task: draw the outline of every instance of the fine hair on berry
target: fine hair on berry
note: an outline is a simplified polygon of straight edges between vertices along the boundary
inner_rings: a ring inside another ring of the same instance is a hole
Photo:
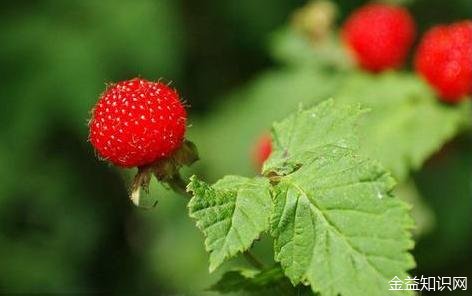
[[[164,83],[160,82],[154,82],[139,78],[128,80],[109,85],[96,104],[92,112],[92,117],[89,124],[89,140],[100,157],[120,167],[127,167],[144,166],[169,156],[182,145],[185,135],[187,114],[177,92]]]
[[[414,21],[408,10],[399,6],[377,3],[373,3],[361,7],[354,11],[347,19],[342,28],[342,38],[357,62],[363,69],[374,72],[400,67],[404,62],[407,56],[409,50],[414,40],[416,28]]]

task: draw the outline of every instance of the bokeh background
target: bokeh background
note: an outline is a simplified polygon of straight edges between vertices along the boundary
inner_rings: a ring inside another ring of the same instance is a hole
[[[160,201],[153,210],[136,209],[127,199],[127,187],[132,171],[118,170],[97,159],[87,140],[89,111],[107,83],[139,76],[152,80],[162,78],[172,83],[190,105],[190,138],[203,147],[201,164],[196,167],[198,173],[212,181],[226,173],[256,174],[250,156],[250,138],[239,138],[248,149],[225,151],[223,139],[203,140],[217,133],[213,130],[233,127],[239,123],[221,119],[219,113],[242,107],[237,103],[251,97],[248,93],[261,91],[250,85],[262,75],[275,75],[274,80],[284,84],[283,67],[268,53],[272,33],[287,25],[292,11],[306,2],[301,0],[153,0],[67,0],[2,1],[0,8],[0,262],[0,293],[103,293],[117,295],[165,295],[172,294],[201,295],[222,273],[208,275],[207,256],[203,248],[203,238],[187,215],[185,199],[168,193],[156,184],[152,184],[151,197]],[[417,274],[472,277],[472,138],[464,133],[429,160],[422,171],[416,172],[405,189],[422,196],[428,229],[419,239],[414,253],[418,263]],[[416,19],[421,32],[434,24],[472,17],[472,0],[411,0],[406,2]],[[354,9],[366,1],[337,0],[339,24]],[[270,263],[271,254],[265,250],[270,243],[263,240],[255,246],[258,254]],[[302,85],[323,88],[313,80]],[[270,112],[270,106],[258,106],[261,113]],[[205,153],[215,160],[205,165]],[[254,135],[264,129],[255,123]],[[287,84],[286,88],[298,86]],[[234,264],[245,264],[236,260]]]

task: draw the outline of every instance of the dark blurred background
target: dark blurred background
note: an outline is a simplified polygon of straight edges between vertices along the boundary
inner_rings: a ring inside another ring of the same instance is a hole
[[[136,76],[152,79],[164,78],[172,83],[191,106],[190,113],[192,118],[211,116],[212,112],[232,97],[224,95],[244,84],[265,70],[277,67],[267,52],[268,38],[273,31],[285,25],[291,12],[306,2],[301,0],[201,0],[133,0],[1,1],[0,30],[0,97],[0,293],[103,293],[121,295],[156,295],[177,293],[198,294],[218,276],[208,276],[206,259],[200,234],[186,215],[184,200],[162,197],[156,209],[148,211],[137,210],[128,200],[126,180],[131,172],[123,172],[97,160],[87,140],[89,111],[108,82],[123,80]],[[467,170],[472,161],[469,151],[460,151],[470,146],[470,138],[462,137],[450,145],[461,153],[439,156],[414,177],[420,192],[427,196],[438,225],[418,245],[415,254],[419,263],[419,274],[459,276],[470,275],[472,266],[470,216],[472,177]],[[472,17],[472,0],[411,0],[406,3],[411,9],[422,31],[433,24]],[[366,1],[338,1],[339,23],[353,9]],[[463,215],[462,223],[449,223],[452,215]],[[448,185],[438,186],[446,179]]]

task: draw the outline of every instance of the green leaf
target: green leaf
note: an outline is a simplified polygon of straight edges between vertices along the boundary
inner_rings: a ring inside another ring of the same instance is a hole
[[[314,69],[305,68],[301,69],[285,69],[281,71],[272,71],[261,74],[257,79],[234,92],[230,95],[219,99],[226,104],[221,105],[208,117],[197,121],[190,130],[190,138],[194,139],[201,155],[205,155],[205,160],[199,164],[212,182],[225,175],[234,174],[249,176],[253,175],[256,171],[251,160],[251,149],[261,135],[269,131],[273,121],[282,119],[297,109],[300,103],[310,105],[321,101],[331,96],[334,90],[338,88],[341,80],[337,73],[327,73]],[[224,151],[224,153],[215,153],[215,147],[219,147],[219,151]]]
[[[395,276],[404,279],[407,275],[406,271],[414,266],[413,257],[407,252],[413,245],[409,231],[413,224],[408,212],[408,205],[390,195],[395,180],[376,162],[359,157],[356,152],[357,148],[354,132],[354,123],[362,110],[356,107],[335,104],[330,100],[311,109],[300,112],[273,126],[274,152],[265,166],[265,171],[276,184],[273,189],[274,210],[271,219],[271,233],[274,238],[275,259],[280,262],[286,274],[294,284],[309,283],[313,290],[323,295],[389,295],[389,281]],[[402,294],[395,290],[392,295]]]
[[[273,144],[275,148],[272,153],[270,158],[265,162],[263,170],[265,175],[269,175],[272,171],[279,175],[285,175],[296,169],[314,156],[313,149],[330,145],[334,147],[357,148],[358,144],[358,140],[355,131],[355,124],[360,114],[364,112],[359,106],[341,105],[335,106],[334,99],[330,99],[321,103],[314,108],[304,111],[300,110],[286,119],[273,125]]]
[[[427,85],[414,75],[405,73],[391,72],[380,75],[359,74],[353,75],[348,79],[335,97],[337,101],[345,103],[359,103],[373,110],[360,121],[361,143],[362,152],[369,157],[380,161],[385,167],[389,169],[398,180],[403,181],[408,175],[411,170],[419,169],[426,159],[439,149],[449,140],[457,134],[464,125],[471,121],[470,102],[454,106],[441,104]]]
[[[238,253],[247,250],[260,234],[269,228],[269,218],[272,206],[268,180],[263,178],[256,178],[252,179],[235,176],[227,176],[211,186],[193,176],[187,188],[194,195],[189,204],[190,217],[197,219],[197,226],[204,232],[206,249],[210,254],[210,273],[227,259],[234,256]]]
[[[256,295],[272,295],[284,292],[284,295],[296,295],[296,291],[286,279],[282,270],[278,266],[270,269],[261,271],[252,269],[239,269],[231,270],[225,273],[220,280],[211,287],[210,290],[222,293],[241,292],[241,291]]]

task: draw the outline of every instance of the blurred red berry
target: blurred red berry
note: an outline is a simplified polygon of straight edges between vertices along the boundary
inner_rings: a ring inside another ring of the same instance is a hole
[[[109,87],[101,96],[92,113],[92,118],[89,125],[90,130],[89,139],[99,156],[121,167],[130,167],[146,165],[168,156],[182,144],[186,127],[186,112],[177,92],[161,82],[152,82],[138,78],[120,82]]]
[[[364,69],[375,72],[391,68],[395,68],[402,65],[414,40],[415,32],[415,24],[413,18],[407,10],[401,7],[384,4],[368,4],[356,10],[349,16],[342,29],[342,36],[346,43],[353,53],[359,65]]]
[[[252,154],[254,164],[256,165],[258,169],[260,169],[265,161],[267,160],[270,155],[272,151],[272,140],[270,135],[268,134],[263,134],[257,141],[253,149],[253,153]]]
[[[416,71],[422,75],[437,92],[443,101],[450,102],[457,102],[465,98],[466,95],[472,93],[472,20],[455,23],[450,25],[439,25],[427,31],[421,41],[416,54],[415,61],[415,65]]]

